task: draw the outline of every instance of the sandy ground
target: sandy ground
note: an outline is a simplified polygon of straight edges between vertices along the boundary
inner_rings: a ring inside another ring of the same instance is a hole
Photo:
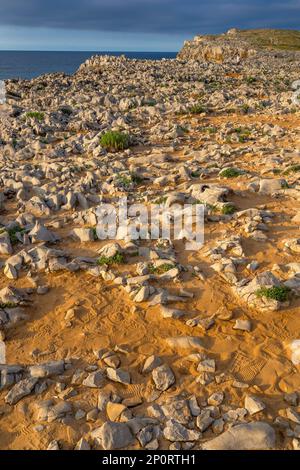
[[[161,319],[158,307],[149,307],[145,304],[134,305],[122,287],[96,279],[84,273],[74,273],[44,274],[45,279],[51,290],[44,296],[32,295],[33,302],[27,310],[30,317],[29,321],[19,323],[8,331],[6,340],[8,364],[31,363],[36,362],[32,355],[33,351],[40,350],[39,363],[64,358],[72,358],[78,368],[97,363],[92,350],[108,347],[126,346],[129,352],[121,355],[122,367],[131,371],[132,385],[110,384],[106,386],[125,398],[129,397],[140,398],[142,402],[133,411],[140,415],[153,398],[154,388],[151,375],[145,376],[141,372],[144,361],[150,354],[156,354],[171,366],[176,376],[176,385],[158,399],[157,403],[164,402],[164,395],[195,394],[200,400],[218,389],[224,391],[226,398],[225,403],[243,406],[244,390],[232,386],[233,380],[247,382],[251,387],[246,391],[262,398],[267,407],[264,413],[265,421],[273,422],[283,405],[283,394],[300,390],[300,370],[291,363],[288,342],[300,337],[299,299],[295,298],[289,308],[278,312],[263,312],[250,309],[234,296],[229,286],[211,269],[207,258],[200,253],[190,253],[183,250],[183,246],[178,241],[175,247],[179,263],[199,266],[206,277],[205,282],[195,278],[188,273],[183,274],[180,282],[163,284],[175,292],[182,287],[194,293],[194,297],[178,307],[190,312],[191,318],[195,316],[209,317],[221,309],[232,316],[228,321],[218,321],[212,329],[204,331],[186,325],[184,320]],[[34,399],[29,395],[12,408],[4,403],[5,391],[0,396],[0,449],[44,449],[52,439],[60,440],[64,448],[72,448],[80,437],[95,427],[95,423],[78,421],[67,426],[56,421],[47,425],[44,431],[38,433],[34,419]],[[281,239],[297,237],[300,228],[288,220],[300,207],[300,202],[287,198],[277,200],[267,196],[259,196],[246,190],[247,179],[242,177],[237,181],[231,180],[229,185],[242,191],[242,197],[234,196],[230,199],[240,209],[263,206],[279,215],[283,213],[288,216],[285,222],[276,217],[268,233],[269,240],[265,243],[243,238],[243,246],[246,257],[261,262],[259,272],[271,268],[275,263],[300,262],[300,254],[292,257],[282,250]],[[225,373],[226,380],[219,384],[214,383],[204,386],[195,383],[193,379],[198,375],[194,364],[188,361],[184,350],[176,354],[166,345],[165,337],[194,334],[202,337],[207,356],[216,360],[219,374]],[[205,119],[205,125],[216,126],[225,121],[244,126],[250,123],[273,123],[289,129],[299,129],[299,114],[283,116],[219,116]],[[215,224],[207,223],[205,229],[206,247],[227,233],[236,233],[232,222]],[[72,254],[93,255],[103,242],[80,244],[65,238],[61,243]],[[69,399],[80,408],[88,411],[97,405],[97,390],[85,389],[77,396]],[[256,155],[247,153],[236,160],[241,168],[256,171],[260,163]],[[25,274],[15,281],[10,281],[0,273],[0,288],[10,285],[18,287],[30,287],[30,283]],[[252,331],[248,333],[234,330],[233,326],[236,318],[249,318],[252,323]],[[134,272],[134,264],[142,259],[130,258],[128,264],[115,268],[121,272]],[[197,131],[192,129],[188,138],[194,148],[202,145]],[[293,148],[300,144],[300,140],[282,139],[282,148]],[[66,312],[74,306],[76,314],[70,325],[64,318]],[[55,382],[40,398],[47,399],[56,395]],[[100,424],[106,420],[100,414],[97,423]],[[193,119],[195,127],[204,120]],[[178,155],[178,161],[185,161],[186,156]],[[207,431],[206,438],[214,436],[211,431]],[[204,182],[217,182],[208,178]],[[233,144],[242,148],[244,144]],[[254,416],[252,420],[261,418]]]

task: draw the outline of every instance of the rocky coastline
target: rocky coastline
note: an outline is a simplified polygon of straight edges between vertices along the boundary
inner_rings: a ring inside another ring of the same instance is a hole
[[[94,56],[79,67],[73,77],[61,73],[49,74],[30,80],[6,80],[6,103],[0,106],[0,449],[148,449],[188,450],[193,449],[300,449],[299,299],[300,289],[300,107],[295,82],[300,79],[300,52],[260,50],[234,39],[236,32],[232,30],[219,40],[201,37],[186,43],[176,59],[156,61],[128,59],[124,57]],[[134,240],[129,237],[100,241],[96,229],[99,222],[97,208],[102,203],[115,203],[125,195],[129,203],[160,204],[171,211],[173,204],[205,205],[205,244],[198,251],[186,251],[182,239]]]

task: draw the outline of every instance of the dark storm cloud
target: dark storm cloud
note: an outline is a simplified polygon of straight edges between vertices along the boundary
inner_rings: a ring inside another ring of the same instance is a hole
[[[68,29],[98,31],[181,34],[185,33],[189,35],[204,32],[218,32],[233,26],[244,28],[261,27],[272,27],[295,28],[299,27],[300,0],[194,0],[48,0],[0,0],[0,25],[11,26],[61,28]]]

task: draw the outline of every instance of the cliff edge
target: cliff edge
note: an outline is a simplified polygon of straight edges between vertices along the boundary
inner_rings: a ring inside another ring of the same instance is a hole
[[[256,56],[259,52],[272,51],[300,51],[300,31],[263,29],[259,30],[240,30],[233,28],[224,33],[219,35],[202,35],[195,36],[191,41],[185,41],[184,45],[176,58],[183,60],[200,60],[216,62],[221,62],[234,61],[238,63],[242,60]]]

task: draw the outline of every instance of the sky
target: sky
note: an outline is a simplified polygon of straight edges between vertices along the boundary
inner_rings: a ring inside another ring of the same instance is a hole
[[[221,33],[232,27],[244,29],[253,28],[271,28],[300,29],[300,0],[0,0],[0,50],[67,50],[90,51],[176,51],[180,49],[184,40],[189,39],[198,34]]]

